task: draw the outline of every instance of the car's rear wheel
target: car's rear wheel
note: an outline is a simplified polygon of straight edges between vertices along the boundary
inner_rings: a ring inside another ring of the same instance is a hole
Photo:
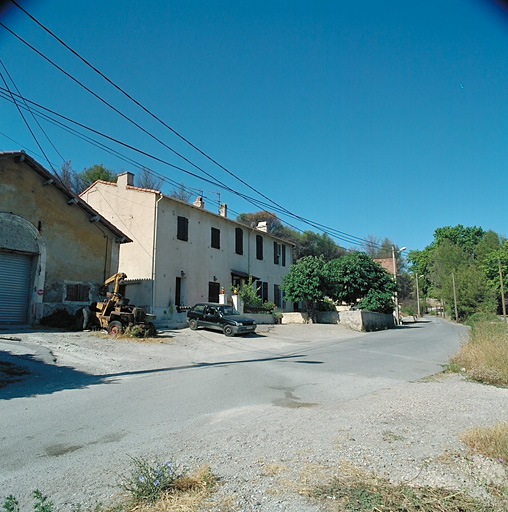
[[[113,336],[117,336],[123,332],[123,327],[120,321],[111,321],[108,325],[108,331],[109,335]]]
[[[196,330],[198,327],[198,323],[196,319],[190,319],[189,322],[189,328],[192,330]]]
[[[234,336],[234,332],[232,327],[230,325],[226,325],[225,327],[224,325],[223,331],[226,336],[230,337]]]

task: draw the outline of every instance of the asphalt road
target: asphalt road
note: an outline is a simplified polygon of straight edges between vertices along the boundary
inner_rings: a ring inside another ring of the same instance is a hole
[[[117,491],[111,487],[118,479],[119,468],[124,467],[129,456],[175,454],[185,459],[185,452],[199,453],[201,443],[214,439],[218,451],[240,427],[248,429],[257,421],[262,422],[267,437],[273,440],[288,410],[330,408],[369,395],[375,400],[376,392],[439,372],[460,344],[465,328],[439,319],[428,318],[393,330],[374,333],[355,333],[339,326],[275,326],[249,338],[226,338],[220,333],[184,330],[172,334],[171,343],[154,345],[118,344],[115,352],[110,350],[111,342],[97,343],[83,356],[85,341],[80,347],[80,334],[58,335],[58,342],[47,335],[7,333],[22,340],[0,339],[0,355],[24,354],[23,364],[30,364],[34,373],[23,381],[0,388],[0,499],[11,492],[25,500],[35,488],[49,493],[61,503],[87,498],[105,500]],[[45,354],[45,363],[32,360],[37,351]],[[56,354],[57,364],[53,365],[48,354]],[[276,431],[269,431],[268,424],[277,425]],[[44,345],[52,351],[44,353]]]

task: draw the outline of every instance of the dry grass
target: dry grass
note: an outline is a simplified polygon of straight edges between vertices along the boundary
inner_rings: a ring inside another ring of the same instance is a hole
[[[463,345],[457,355],[452,358],[451,364],[451,368],[458,370],[465,370],[470,377],[478,381],[493,385],[508,386],[508,325],[501,322],[480,321],[475,323],[472,327],[469,341]]]
[[[321,484],[305,491],[308,496],[318,501],[327,510],[339,512],[504,512],[508,511],[502,499],[491,505],[472,497],[461,491],[426,486],[422,487],[403,484],[394,484],[385,479],[346,464],[341,466],[339,472],[325,484]]]
[[[148,502],[135,502],[120,509],[116,508],[117,512],[195,512],[199,510],[212,493],[217,482],[210,470],[209,466],[204,466],[194,473],[178,479],[176,483],[176,489],[172,492],[163,494],[159,499],[152,503]]]
[[[470,448],[474,451],[490,458],[493,458],[508,464],[508,422],[501,422],[489,427],[481,427],[468,430],[461,435],[461,440]]]
[[[161,344],[165,344],[169,343],[174,342],[174,338],[168,334],[159,334],[155,337],[140,337],[134,336],[129,333],[123,333],[119,335],[113,337],[106,333],[106,331],[97,331],[96,335],[100,338],[107,339],[112,339],[143,343]]]

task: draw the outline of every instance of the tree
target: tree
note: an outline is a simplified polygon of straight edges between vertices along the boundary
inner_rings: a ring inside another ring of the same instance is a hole
[[[154,190],[160,190],[164,181],[160,178],[156,177],[155,174],[145,167],[142,167],[139,176],[136,176],[136,186],[142,188]]]
[[[174,188],[170,195],[170,197],[186,202],[190,202],[189,201],[192,196],[192,193],[187,190],[183,182],[181,182],[178,187],[179,188]]]
[[[336,244],[326,233],[320,234],[310,231],[305,231],[300,236],[298,241],[296,242],[295,255],[295,260],[308,256],[323,257],[325,261],[330,261],[346,254],[346,250]]]
[[[236,220],[239,222],[249,226],[256,227],[259,222],[267,222],[267,229],[268,233],[275,234],[276,231],[282,227],[282,223],[278,217],[274,214],[270,212],[266,211],[260,211],[252,213],[242,213],[238,215]]]
[[[480,227],[465,227],[460,224],[454,227],[448,226],[437,228],[434,233],[434,242],[437,247],[443,244],[446,240],[460,247],[468,254],[474,256],[475,254],[475,249],[477,245],[483,238],[485,234],[484,230]]]
[[[326,294],[335,301],[345,302],[350,305],[356,305],[360,300],[359,306],[370,311],[375,311],[384,313],[393,311],[393,296],[396,289],[396,284],[390,275],[366,253],[356,252],[346,255],[327,264],[326,272],[327,282]]]
[[[81,173],[77,174],[80,184],[80,190],[77,192],[81,192],[98,180],[107,181],[116,183],[117,179],[117,174],[113,171],[107,168],[102,164],[95,164],[90,167],[84,169]]]
[[[482,269],[485,275],[489,289],[492,290],[497,299],[497,310],[500,314],[502,311],[501,284],[501,276],[503,276],[503,285],[505,296],[508,289],[508,240],[504,240],[502,246],[486,255],[482,264]],[[501,274],[500,276],[500,268],[501,266]]]
[[[316,303],[324,299],[326,284],[325,262],[322,257],[306,256],[297,261],[295,264],[291,265],[289,273],[284,276],[281,288],[284,292],[285,298],[293,302],[303,302],[311,320],[315,321],[316,311]]]
[[[57,174],[59,178],[67,187],[70,190],[77,194],[81,191],[80,189],[81,185],[80,181],[75,171],[72,170],[71,166],[71,162],[70,160],[63,163],[60,170]]]

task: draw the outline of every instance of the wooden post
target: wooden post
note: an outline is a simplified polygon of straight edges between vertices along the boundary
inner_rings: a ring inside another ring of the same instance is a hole
[[[499,269],[500,279],[501,292],[502,304],[504,321],[506,322],[506,309],[504,291],[503,277],[501,263],[500,258],[498,258]]]
[[[457,323],[458,321],[458,312],[457,303],[456,290],[454,273],[452,272],[453,291],[454,297],[455,315],[455,319]]]

